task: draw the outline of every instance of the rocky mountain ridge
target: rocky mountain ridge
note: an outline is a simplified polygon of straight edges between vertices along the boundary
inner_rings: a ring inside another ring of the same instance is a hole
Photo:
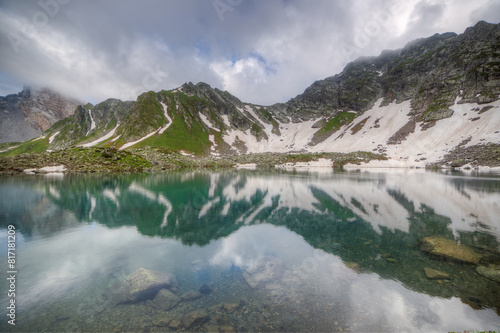
[[[63,119],[73,114],[76,108],[81,102],[74,99],[65,97],[58,93],[48,88],[30,87],[25,87],[19,94],[12,94],[4,97],[0,97],[0,143],[12,141],[25,141],[31,139],[40,135],[58,121]]]
[[[314,83],[301,94],[285,103],[263,106],[243,102],[227,92],[212,88],[204,83],[187,83],[177,89],[157,92],[150,91],[139,96],[135,102],[127,102],[111,99],[97,105],[78,106],[74,115],[56,123],[40,137],[11,150],[7,154],[61,149],[73,146],[113,147],[119,149],[149,147],[166,148],[188,154],[214,157],[233,154],[275,152],[279,153],[372,151],[386,155],[389,159],[385,166],[426,166],[442,162],[453,156],[457,165],[475,166],[478,162],[474,155],[487,150],[493,165],[500,164],[500,25],[479,22],[462,34],[444,33],[413,41],[400,50],[382,52],[379,57],[362,57],[348,64],[341,73]]]

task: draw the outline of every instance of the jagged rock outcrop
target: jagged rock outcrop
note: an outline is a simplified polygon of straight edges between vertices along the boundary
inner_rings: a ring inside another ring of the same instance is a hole
[[[65,97],[58,93],[48,88],[35,88],[25,87],[22,92],[4,97],[0,97],[0,142],[16,142],[29,140],[41,134],[48,129],[55,123],[73,114],[77,105],[82,103],[74,99]]]
[[[384,51],[379,57],[362,57],[348,64],[340,74],[315,82],[301,94],[287,102],[285,107],[276,104],[276,109],[292,116],[295,121],[312,118],[332,112],[353,110],[361,113],[374,106],[375,101],[383,96],[385,105],[393,101],[401,102],[412,99],[412,112],[424,121],[433,121],[451,116],[452,112],[449,108],[458,96],[461,102],[476,103],[488,103],[498,99],[500,91],[500,25],[481,21],[460,35],[453,33],[436,34],[428,38],[423,38],[410,42],[403,49],[392,51]]]

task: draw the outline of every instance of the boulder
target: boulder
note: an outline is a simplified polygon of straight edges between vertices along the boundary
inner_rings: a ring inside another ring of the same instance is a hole
[[[181,298],[184,300],[189,301],[198,299],[202,297],[202,295],[200,292],[196,291],[191,291],[182,295]]]
[[[200,287],[199,292],[202,294],[208,294],[212,292],[212,288],[208,285],[206,284],[204,284]]]
[[[180,302],[181,298],[170,291],[171,290],[165,289],[161,289],[157,294],[153,300],[153,304],[154,303],[159,306],[162,310],[168,310],[172,308],[178,304]]]
[[[439,280],[446,279],[450,279],[450,278],[449,274],[436,270],[429,268],[425,267],[427,268],[424,268],[425,274],[428,279],[434,279]]]
[[[497,282],[500,282],[500,266],[496,265],[490,265],[490,267],[483,266],[479,266],[475,269],[479,274],[487,278]]]
[[[265,288],[267,283],[275,282],[283,277],[284,271],[284,267],[283,262],[279,259],[275,257],[270,257],[269,256],[260,258],[249,267],[243,274],[244,277],[248,284],[253,288]]]
[[[154,298],[160,289],[169,288],[173,287],[177,285],[177,281],[174,275],[168,273],[164,273],[146,269],[140,268],[126,277],[123,281],[114,285],[111,289],[112,298],[115,304],[135,303]]]
[[[181,321],[185,328],[189,329],[195,326],[198,326],[208,321],[209,317],[208,312],[203,309],[199,309],[201,310],[196,310],[185,315],[181,318]]]
[[[455,241],[450,239],[446,239],[438,236],[433,236],[431,237],[425,237],[420,240],[420,249],[424,252],[440,257],[457,261],[473,264],[478,264],[482,257],[483,256],[473,251],[472,249],[465,245],[459,244]]]

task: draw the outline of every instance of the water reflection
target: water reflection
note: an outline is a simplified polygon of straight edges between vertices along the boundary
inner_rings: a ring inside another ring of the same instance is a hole
[[[271,325],[273,318],[282,318],[272,326],[251,326],[250,314],[234,321],[231,325],[250,330],[330,330],[344,329],[359,331],[495,329],[499,328],[500,290],[499,283],[478,275],[473,266],[437,260],[420,251],[417,240],[427,236],[439,235],[490,253],[493,261],[499,248],[500,179],[465,177],[413,171],[383,173],[304,174],[239,172],[89,177],[73,176],[60,179],[34,178],[5,178],[0,185],[0,226],[15,224],[18,231],[19,263],[24,277],[19,282],[19,306],[29,317],[47,309],[47,299],[57,310],[72,304],[83,304],[80,308],[92,314],[92,320],[82,322],[49,315],[48,323],[65,326],[67,321],[78,327],[98,330],[99,315],[109,319],[116,309],[94,313],[99,298],[81,302],[82,287],[89,294],[97,294],[136,269],[143,267],[176,273],[185,292],[210,282],[226,292],[223,297],[212,302],[238,301],[245,294],[249,313],[257,313],[262,322]],[[252,272],[269,263],[280,268],[271,280],[252,280]],[[260,310],[258,301],[253,302],[253,283],[270,297],[269,305],[273,310]],[[425,266],[452,274],[451,281],[431,281],[423,273]],[[133,308],[137,311],[136,325],[143,316],[140,308]],[[204,299],[205,306],[215,305]],[[4,268],[5,252],[0,262]],[[2,295],[2,306],[8,300]]]

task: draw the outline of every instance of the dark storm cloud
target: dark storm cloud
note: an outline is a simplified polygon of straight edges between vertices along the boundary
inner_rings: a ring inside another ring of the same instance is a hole
[[[493,13],[484,9],[486,5],[498,12],[497,2],[483,0],[472,3],[464,0],[432,1],[358,0],[354,1],[318,0],[314,1],[288,0],[148,0],[144,1],[122,0],[47,0],[33,1],[5,0],[0,2],[0,79],[1,95],[17,91],[7,91],[8,87],[18,87],[23,83],[50,86],[73,96],[97,102],[109,97],[133,99],[141,92],[148,90],[172,89],[188,81],[196,82],[203,81],[221,89],[227,90],[245,101],[264,104],[284,101],[300,93],[313,81],[338,73],[347,62],[363,55],[378,55],[382,49],[401,47],[413,38],[431,35],[437,32],[454,31],[459,33],[483,17],[495,18]]]

